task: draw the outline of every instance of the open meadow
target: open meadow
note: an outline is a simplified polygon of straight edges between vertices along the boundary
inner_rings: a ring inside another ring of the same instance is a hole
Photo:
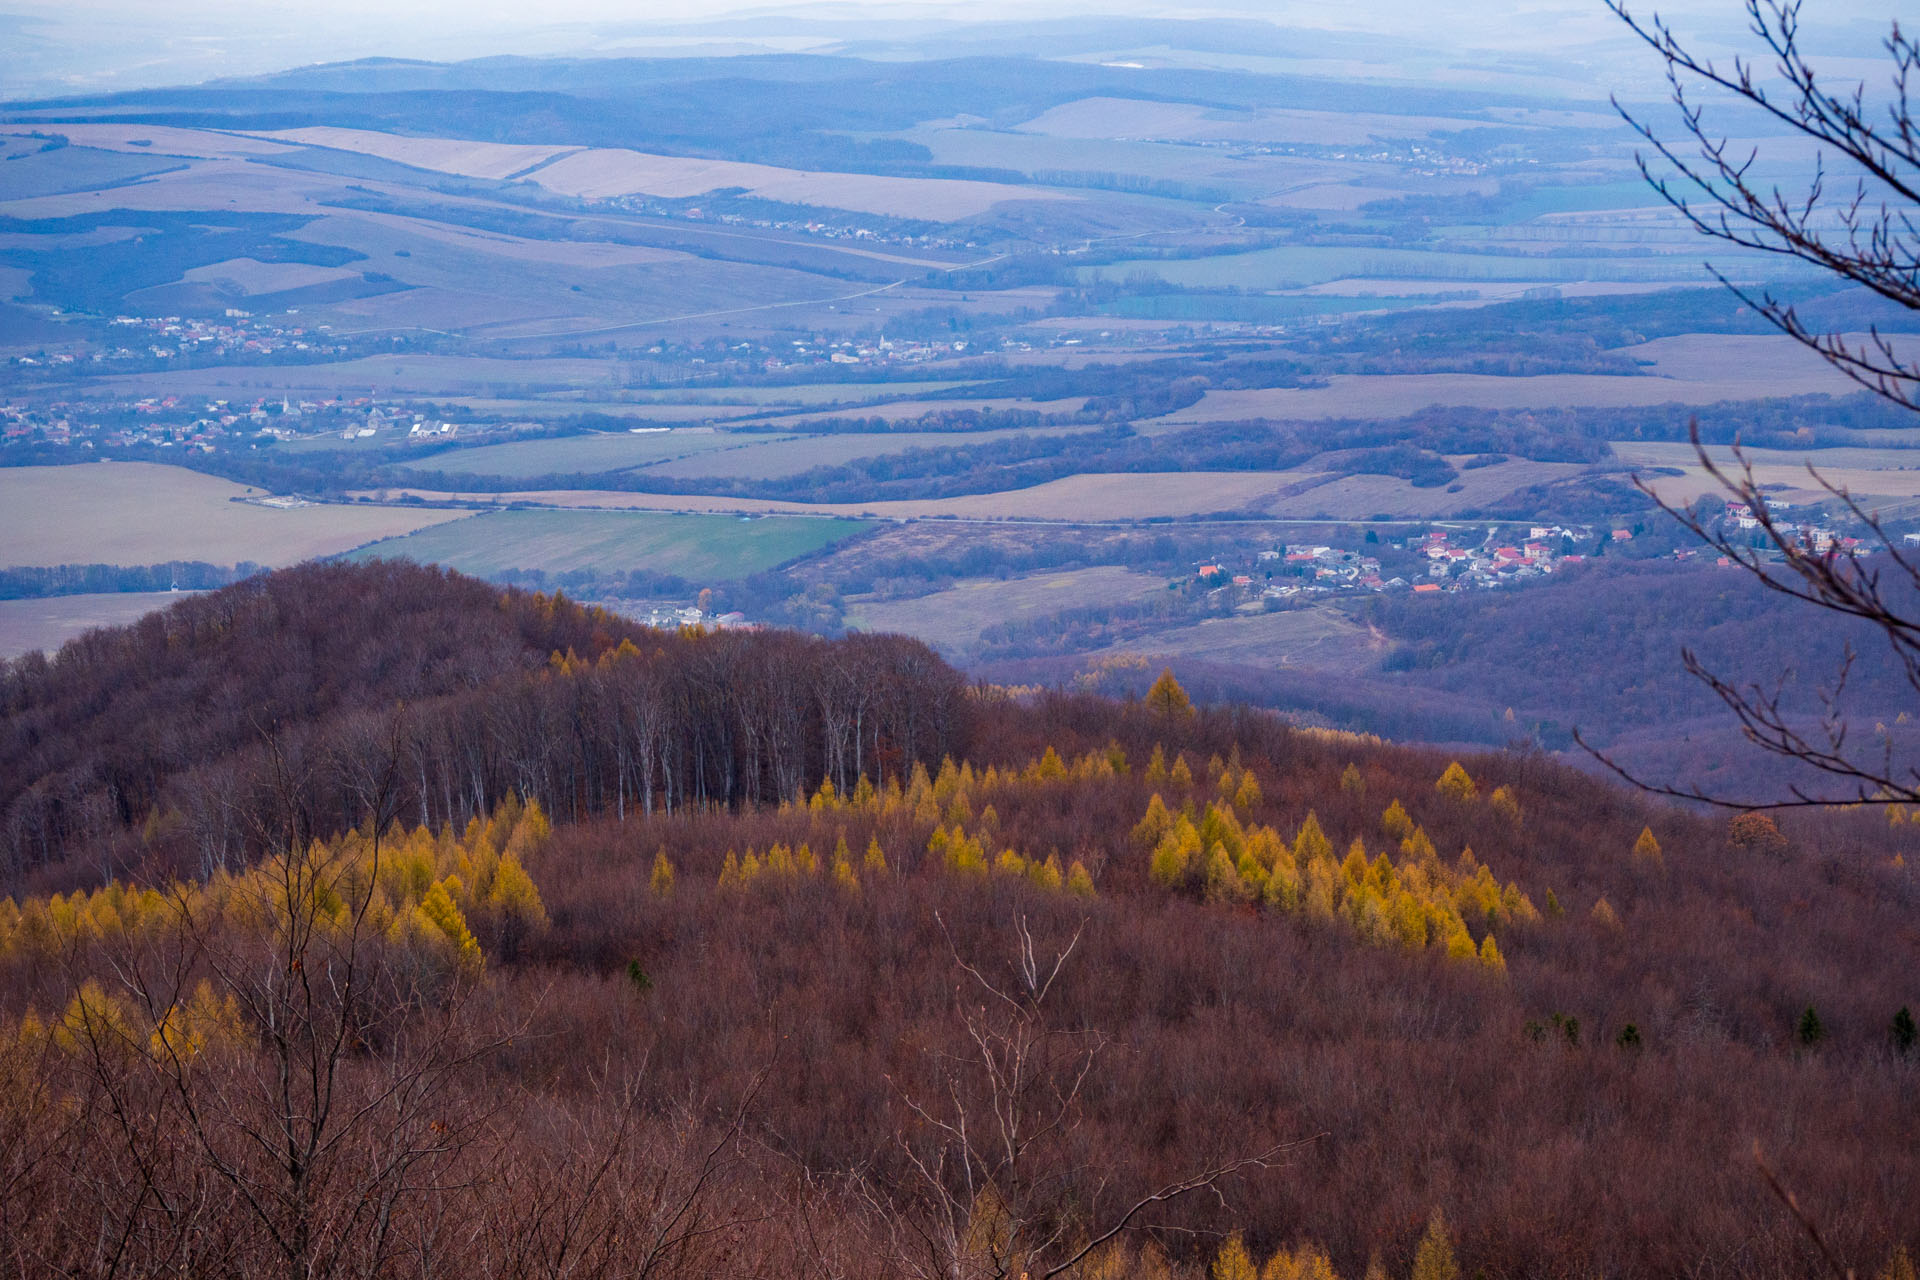
[[[1390,641],[1328,608],[1306,608],[1201,620],[1195,624],[1160,631],[1142,639],[1120,643],[1089,658],[1137,652],[1155,659],[1182,659],[1252,666],[1265,669],[1288,668],[1325,672],[1331,677],[1357,673],[1378,663],[1391,647]]]
[[[1740,454],[1752,467],[1754,480],[1786,502],[1805,504],[1832,500],[1820,481],[1844,489],[1861,500],[1869,511],[1907,514],[1914,499],[1920,499],[1920,452],[1912,448],[1834,448],[1810,450],[1742,449]],[[1613,447],[1622,461],[1638,467],[1680,470],[1680,476],[1645,473],[1642,480],[1665,502],[1687,505],[1703,496],[1721,492],[1721,486],[1700,463],[1691,445],[1653,442],[1616,442]],[[1709,455],[1722,470],[1737,474],[1740,466],[1731,448],[1709,446]]]
[[[846,616],[847,626],[865,631],[898,633],[917,637],[952,655],[964,656],[977,645],[983,631],[995,625],[1048,615],[1069,609],[1125,604],[1166,590],[1167,583],[1162,577],[1115,566],[1101,566],[1082,569],[1028,574],[1009,579],[969,579],[925,596],[899,600],[850,600]]]
[[[183,559],[226,565],[249,561],[275,567],[339,553],[376,541],[463,519],[465,511],[408,509],[358,504],[329,504],[280,509],[234,500],[260,491],[180,467],[136,462],[107,462],[65,466],[0,468],[0,566],[48,566],[92,563],[138,565]]]

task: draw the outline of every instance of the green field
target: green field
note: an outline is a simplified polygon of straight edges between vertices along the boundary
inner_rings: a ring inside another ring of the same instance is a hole
[[[733,579],[760,572],[828,546],[867,527],[862,521],[825,518],[767,518],[602,511],[517,510],[489,513],[456,523],[462,533],[431,537],[438,529],[377,543],[353,553],[353,558],[407,558],[484,576],[515,568],[556,573],[582,569],[616,573],[639,569],[702,580]]]
[[[682,451],[687,456],[646,467],[645,474],[685,478],[715,477],[769,480],[802,473],[817,467],[842,466],[857,460],[921,449],[948,449],[970,447],[1018,435],[1047,434],[1060,428],[1036,428],[1031,430],[1005,429],[966,433],[950,432],[841,433],[803,436],[771,436],[733,435],[730,448],[697,453]]]

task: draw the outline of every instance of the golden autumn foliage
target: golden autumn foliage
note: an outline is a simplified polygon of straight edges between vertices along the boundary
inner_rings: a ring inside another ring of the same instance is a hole
[[[1437,1207],[1432,1211],[1426,1231],[1417,1248],[1409,1280],[1459,1280],[1460,1271],[1454,1253],[1449,1232],[1442,1211]]]
[[[1450,763],[1437,782],[1435,788],[1438,793],[1448,799],[1463,803],[1471,801],[1476,797],[1477,791],[1476,784],[1457,760]]]
[[[673,891],[676,877],[675,868],[663,848],[657,851],[652,864],[649,881],[650,890],[657,896],[662,897],[670,896]]]
[[[1258,1280],[1255,1265],[1245,1246],[1241,1233],[1235,1231],[1215,1255],[1210,1271],[1211,1280]]]
[[[115,881],[95,891],[0,902],[0,957],[22,948],[38,955],[135,939],[191,921],[201,928],[226,923],[270,930],[284,927],[291,912],[311,907],[328,927],[345,927],[353,903],[364,909],[364,922],[392,941],[422,947],[471,966],[483,960],[469,920],[479,918],[536,930],[547,926],[546,909],[524,861],[548,839],[552,827],[538,804],[509,798],[485,822],[474,818],[458,836],[453,830],[396,832],[376,840],[368,831],[356,830],[239,872],[220,872],[202,882],[136,887]],[[288,886],[303,886],[305,902],[287,902]]]
[[[149,940],[184,930],[242,929],[276,938],[297,927],[380,938],[455,970],[479,972],[486,960],[470,921],[483,918],[490,928],[543,929],[548,919],[539,891],[520,857],[537,852],[552,830],[538,804],[512,800],[459,833],[418,828],[377,839],[360,829],[237,872],[221,872],[205,881],[139,889],[115,881],[93,892],[0,902],[0,957],[22,948],[40,955]],[[231,991],[221,995],[204,979],[166,1008],[147,1015],[89,977],[50,1026],[29,1009],[13,1031],[18,1038],[46,1034],[58,1048],[108,1047],[186,1064],[203,1054],[252,1043],[256,1036]]]
[[[1454,958],[1477,961],[1497,973],[1506,967],[1492,930],[1509,923],[1537,921],[1540,914],[1516,884],[1503,884],[1466,848],[1452,864],[1440,859],[1423,831],[1399,810],[1411,832],[1401,843],[1398,861],[1384,850],[1370,856],[1362,838],[1354,837],[1340,858],[1314,812],[1308,812],[1290,841],[1266,825],[1244,826],[1230,805],[1209,804],[1197,823],[1185,813],[1171,814],[1156,793],[1134,835],[1161,832],[1147,860],[1150,881],[1169,890],[1197,890],[1206,901],[1222,904],[1261,903],[1274,911],[1303,913],[1321,922],[1342,922],[1370,944],[1418,949],[1437,946]],[[1476,943],[1468,921],[1480,927],[1480,941]]]
[[[1193,709],[1190,699],[1169,668],[1164,669],[1149,689],[1145,698],[1146,705],[1156,713],[1171,717],[1183,717],[1193,715]]]
[[[1327,1252],[1312,1242],[1302,1242],[1294,1248],[1278,1250],[1261,1270],[1259,1280],[1340,1280]]]

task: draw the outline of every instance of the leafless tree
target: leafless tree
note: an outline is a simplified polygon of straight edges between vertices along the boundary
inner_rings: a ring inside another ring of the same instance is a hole
[[[1201,1190],[1218,1195],[1235,1175],[1269,1168],[1301,1142],[1276,1142],[1250,1154],[1229,1157],[1146,1192],[1114,1198],[1108,1174],[1074,1157],[1071,1138],[1084,1122],[1087,1090],[1111,1042],[1097,1029],[1057,1027],[1048,1015],[1048,999],[1079,942],[1078,932],[1050,959],[1041,956],[1025,917],[1016,920],[1017,951],[1012,982],[996,982],[948,943],[964,981],[954,997],[964,1040],[958,1052],[939,1057],[932,1088],[895,1087],[910,1124],[899,1134],[898,1147],[915,1185],[911,1206],[874,1206],[889,1251],[902,1271],[925,1280],[1042,1280],[1061,1275],[1136,1225],[1154,1208]]]
[[[1698,232],[1728,246],[1810,265],[1909,311],[1920,311],[1920,138],[1909,89],[1920,47],[1894,23],[1882,45],[1891,65],[1887,91],[1873,95],[1864,84],[1832,89],[1803,52],[1800,0],[1744,0],[1749,30],[1763,53],[1721,64],[1692,50],[1657,16],[1641,20],[1620,0],[1604,1],[1663,61],[1679,131],[1667,136],[1615,100],[1616,108],[1653,151],[1635,157],[1648,184]],[[1920,563],[1894,546],[1878,518],[1845,489],[1808,467],[1812,480],[1881,544],[1855,552],[1813,545],[1801,529],[1772,508],[1736,442],[1730,467],[1711,458],[1694,423],[1689,433],[1700,462],[1732,499],[1750,509],[1761,546],[1741,545],[1710,518],[1669,504],[1641,480],[1640,489],[1714,550],[1771,590],[1878,630],[1915,695],[1920,695]],[[1817,691],[1821,712],[1803,715],[1790,708],[1791,672],[1770,686],[1739,681],[1709,670],[1690,649],[1682,660],[1731,710],[1751,743],[1808,769],[1818,782],[1791,784],[1788,799],[1760,805],[1708,794],[1697,787],[1648,789],[1741,809],[1920,801],[1920,770],[1899,761],[1890,735],[1863,745],[1842,705],[1856,658],[1850,646],[1839,670]],[[1771,289],[1743,286],[1710,265],[1713,274],[1763,318],[1864,388],[1903,408],[1920,411],[1920,361],[1874,327],[1864,336],[1818,331]],[[1813,143],[1817,159],[1806,182],[1791,192],[1757,178],[1758,150],[1739,150],[1709,122],[1701,91],[1762,116],[1786,134]],[[1638,785],[1648,786],[1601,752],[1594,755]]]
[[[190,1260],[206,1248],[209,1204],[227,1203],[248,1229],[254,1265],[295,1280],[384,1274],[403,1240],[411,1205],[443,1192],[464,1151],[484,1136],[492,1112],[459,1087],[464,1071],[501,1041],[476,1030],[464,1010],[471,983],[384,952],[372,915],[383,831],[394,821],[405,754],[397,722],[372,750],[321,761],[360,803],[372,848],[372,865],[313,841],[298,768],[271,734],[265,745],[273,805],[250,807],[247,816],[268,855],[258,873],[212,893],[177,884],[170,892],[174,926],[108,957],[119,995],[161,1031],[145,1037],[104,1006],[67,1019],[82,1069],[137,1184],[102,1199],[121,1206],[128,1236],[142,1223],[161,1222],[180,1239],[169,1252]],[[210,1049],[167,1030],[202,981],[234,1010],[250,1044]],[[210,1224],[221,1233],[238,1230],[226,1219]]]
[[[1760,62],[1738,57],[1728,66],[1690,51],[1657,15],[1642,22],[1621,0],[1605,2],[1662,59],[1684,141],[1671,141],[1614,99],[1616,108],[1670,171],[1659,171],[1648,154],[1636,156],[1641,172],[1653,189],[1700,233],[1730,246],[1805,263],[1862,287],[1908,310],[1920,310],[1920,242],[1914,219],[1920,208],[1920,128],[1914,118],[1908,82],[1920,64],[1920,47],[1894,23],[1883,45],[1891,62],[1890,90],[1884,98],[1871,97],[1864,83],[1835,91],[1819,78],[1800,42],[1801,0],[1744,0],[1749,30],[1765,52]],[[1874,328],[1864,340],[1815,331],[1802,320],[1794,306],[1767,289],[1747,289],[1710,266],[1717,278],[1780,330],[1815,351],[1858,384],[1906,408],[1920,410],[1920,366]],[[1716,90],[1816,146],[1814,170],[1803,186],[1791,192],[1756,179],[1757,147],[1741,151],[1708,123],[1705,106],[1694,97],[1699,89]]]

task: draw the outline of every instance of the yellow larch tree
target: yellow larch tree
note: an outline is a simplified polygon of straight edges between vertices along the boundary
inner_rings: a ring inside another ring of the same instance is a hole
[[[1450,1236],[1442,1211],[1436,1206],[1431,1214],[1426,1231],[1417,1248],[1409,1280],[1459,1280],[1460,1271],[1455,1257]]]
[[[1236,1230],[1224,1243],[1214,1258],[1210,1272],[1211,1280],[1258,1280],[1255,1265],[1245,1246],[1242,1234]]]
[[[1148,708],[1158,714],[1169,717],[1185,717],[1193,714],[1192,704],[1188,696],[1171,671],[1170,667],[1166,667],[1146,693],[1145,702]]]
[[[1462,765],[1457,760],[1450,763],[1437,782],[1435,788],[1438,793],[1452,801],[1464,803],[1473,800],[1477,793],[1476,785]]]
[[[1664,867],[1663,851],[1659,842],[1652,832],[1650,826],[1645,826],[1633,846],[1632,857],[1634,864],[1645,869],[1658,870]]]

